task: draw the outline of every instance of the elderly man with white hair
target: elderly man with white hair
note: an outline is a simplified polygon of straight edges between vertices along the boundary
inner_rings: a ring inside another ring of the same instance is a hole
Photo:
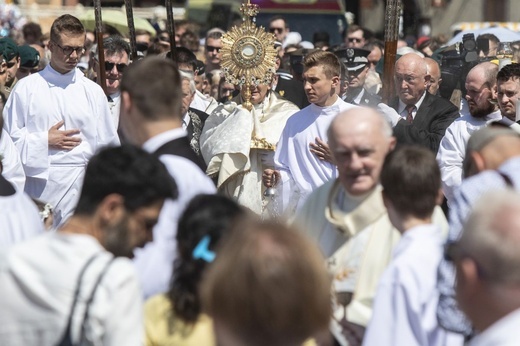
[[[333,179],[319,187],[310,194],[305,203],[297,212],[295,221],[308,236],[317,243],[328,261],[329,269],[334,276],[334,287],[340,303],[348,305],[346,309],[340,306],[335,313],[337,318],[347,317],[348,321],[365,327],[372,316],[372,305],[379,279],[391,259],[394,246],[400,238],[399,232],[392,225],[383,201],[379,179],[384,160],[388,152],[394,149],[397,140],[392,135],[392,129],[377,110],[363,107],[346,111],[337,115],[330,125],[328,133],[329,145],[339,174],[337,179]],[[447,232],[447,222],[440,208],[436,206],[432,222]],[[347,301],[346,297],[350,297],[352,302]]]

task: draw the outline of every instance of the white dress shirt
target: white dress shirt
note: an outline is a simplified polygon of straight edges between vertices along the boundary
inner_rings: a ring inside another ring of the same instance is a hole
[[[156,294],[163,293],[168,290],[173,269],[173,263],[176,257],[176,234],[178,221],[183,211],[191,199],[198,194],[211,194],[217,192],[213,183],[198,166],[191,161],[183,157],[168,154],[160,156],[160,160],[164,163],[170,174],[175,180],[178,190],[178,198],[174,200],[166,200],[160,214],[159,220],[153,231],[154,240],[141,249],[136,249],[134,261],[143,290],[144,297],[146,298]],[[168,142],[186,136],[186,131],[181,128],[166,131],[150,139],[143,144],[143,150],[152,153]]]

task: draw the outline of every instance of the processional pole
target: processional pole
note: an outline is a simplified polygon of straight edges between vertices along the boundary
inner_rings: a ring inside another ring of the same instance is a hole
[[[176,52],[175,33],[175,26],[173,12],[173,6],[171,0],[166,0],[165,5],[166,5],[167,21],[167,31],[169,36],[170,44],[170,50],[171,58],[175,63],[177,60]]]
[[[97,75],[97,81],[103,90],[106,96],[107,95],[106,84],[105,58],[104,54],[103,37],[102,21],[101,8],[101,0],[94,0],[95,23],[96,29],[96,36],[98,51],[98,55],[99,75]]]
[[[394,73],[395,67],[397,46],[399,31],[399,20],[401,12],[401,0],[386,0],[385,21],[385,34],[384,38],[385,40],[384,61],[383,84],[383,102],[388,103],[395,95]]]
[[[133,9],[132,0],[125,0],[125,7],[129,32],[130,45],[131,53],[131,59],[134,63],[138,59],[136,43],[136,38],[134,22],[133,13]]]

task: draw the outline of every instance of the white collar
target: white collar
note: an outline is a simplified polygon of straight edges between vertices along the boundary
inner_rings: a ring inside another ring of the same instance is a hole
[[[144,150],[150,153],[153,153],[163,145],[168,142],[182,137],[187,136],[186,130],[180,127],[174,129],[168,130],[157,135],[147,140],[142,146]]]
[[[415,112],[417,112],[421,105],[427,93],[427,91],[425,91],[420,99],[415,104]],[[406,104],[399,99],[399,103],[397,111],[399,115],[400,114],[404,111],[407,106]]]

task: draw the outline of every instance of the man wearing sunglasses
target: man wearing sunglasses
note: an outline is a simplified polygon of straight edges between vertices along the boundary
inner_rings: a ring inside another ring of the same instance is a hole
[[[274,16],[270,19],[269,26],[269,32],[273,33],[275,36],[277,41],[282,43],[282,47],[285,47],[284,42],[290,30],[285,20],[282,16],[276,15],[278,16]]]
[[[105,81],[109,106],[112,115],[115,128],[118,129],[119,120],[120,98],[120,84],[124,71],[129,64],[129,58],[131,53],[129,44],[120,36],[116,35],[112,35],[103,40],[105,63],[106,80]],[[98,58],[97,56],[94,62],[96,70],[96,75],[99,74],[99,65]]]
[[[70,15],[62,15],[53,22],[50,33],[49,49],[52,55],[49,63],[44,70],[20,80],[10,96],[4,110],[5,128],[13,140],[20,153],[27,178],[24,190],[32,197],[46,201],[55,206],[55,226],[59,225],[71,215],[75,207],[83,179],[86,164],[92,155],[100,148],[107,145],[119,145],[119,140],[110,113],[105,94],[100,87],[90,80],[76,67],[84,51],[85,37],[85,29],[78,19]]]
[[[205,59],[206,57],[205,67],[206,71],[212,71],[220,68],[222,56],[221,50],[222,46],[221,38],[224,33],[224,31],[218,28],[215,28],[208,31],[205,42]]]
[[[16,83],[18,79],[16,77],[17,72],[20,66],[20,57],[18,47],[15,42],[11,39],[7,37],[2,37],[4,38],[0,38],[0,50],[6,62],[6,72],[5,86],[3,90],[7,99],[12,89]]]
[[[355,25],[351,25],[347,30],[344,43],[347,48],[361,48],[365,45],[366,41],[365,35],[365,31],[361,26]]]

